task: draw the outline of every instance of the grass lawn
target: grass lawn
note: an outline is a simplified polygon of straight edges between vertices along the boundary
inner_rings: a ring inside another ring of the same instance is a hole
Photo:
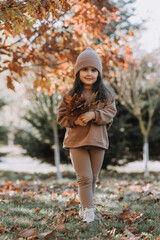
[[[157,173],[151,173],[150,179],[144,179],[142,174],[138,174],[134,173],[130,174],[102,170],[97,185],[95,201],[96,213],[96,218],[94,222],[87,224],[81,221],[78,214],[78,190],[75,175],[69,172],[63,173],[63,179],[60,181],[56,180],[56,175],[52,173],[46,174],[37,174],[21,173],[2,171],[0,173],[0,239],[9,240],[20,239],[18,240],[28,239],[32,240],[37,239],[55,239],[59,240],[76,239],[74,240],[83,239],[116,239],[120,240],[131,239],[135,239],[156,240],[160,239],[160,175]]]

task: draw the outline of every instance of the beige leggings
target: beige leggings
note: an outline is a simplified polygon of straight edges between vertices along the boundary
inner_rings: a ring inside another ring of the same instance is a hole
[[[105,150],[101,148],[96,147],[87,149],[82,147],[80,148],[72,148],[70,149],[70,153],[71,161],[75,170],[78,184],[78,189],[80,200],[81,206],[84,208],[93,208],[94,206],[93,197],[94,197],[96,181],[98,177],[103,161]]]

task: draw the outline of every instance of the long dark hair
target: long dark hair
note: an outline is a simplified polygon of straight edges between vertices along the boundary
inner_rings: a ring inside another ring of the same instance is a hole
[[[98,92],[96,99],[97,100],[101,100],[103,103],[106,99],[111,100],[114,98],[112,92],[107,88],[103,82],[102,78],[100,73],[98,71],[98,75],[97,80],[94,84],[93,87],[93,92]],[[83,89],[83,84],[80,79],[80,76],[79,71],[76,75],[75,81],[73,87],[69,92],[69,93],[72,97],[75,93],[80,97],[82,93]]]

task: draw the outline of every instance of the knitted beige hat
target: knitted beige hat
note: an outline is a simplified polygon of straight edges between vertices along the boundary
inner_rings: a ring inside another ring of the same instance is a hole
[[[77,58],[74,68],[74,74],[76,75],[78,71],[86,67],[93,67],[97,69],[100,73],[102,76],[102,65],[101,60],[99,56],[96,51],[89,47],[87,47],[86,50],[81,53]]]

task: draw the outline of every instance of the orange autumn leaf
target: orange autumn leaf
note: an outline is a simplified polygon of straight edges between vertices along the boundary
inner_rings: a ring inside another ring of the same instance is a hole
[[[14,87],[12,78],[9,76],[5,77],[7,78],[7,88],[12,89],[14,91],[15,91],[15,87]]]
[[[35,196],[35,193],[33,192],[28,192],[27,195],[27,197],[30,197]]]
[[[41,209],[37,207],[34,211],[33,213],[41,212],[40,211]]]
[[[3,34],[7,37],[10,35],[9,31],[8,31],[5,29],[4,28]]]
[[[63,192],[62,195],[67,196],[71,195],[75,193],[73,189],[70,191],[71,192],[65,191]]]
[[[127,53],[127,54],[132,55],[132,53],[131,49],[129,45],[128,44],[125,48],[125,49]]]
[[[70,183],[69,186],[73,187],[78,188],[78,183]]]
[[[117,14],[113,13],[112,12],[112,16],[115,21],[117,20],[118,16]]]
[[[81,202],[76,198],[72,199],[71,198],[68,202],[67,200],[67,204],[66,207],[69,208],[70,206],[74,206],[79,204]]]
[[[134,36],[134,34],[131,30],[130,32],[128,32],[129,37],[130,36]]]
[[[5,232],[4,228],[0,223],[0,233],[4,233]]]
[[[23,180],[19,183],[22,185],[26,185],[26,181],[24,180]]]

